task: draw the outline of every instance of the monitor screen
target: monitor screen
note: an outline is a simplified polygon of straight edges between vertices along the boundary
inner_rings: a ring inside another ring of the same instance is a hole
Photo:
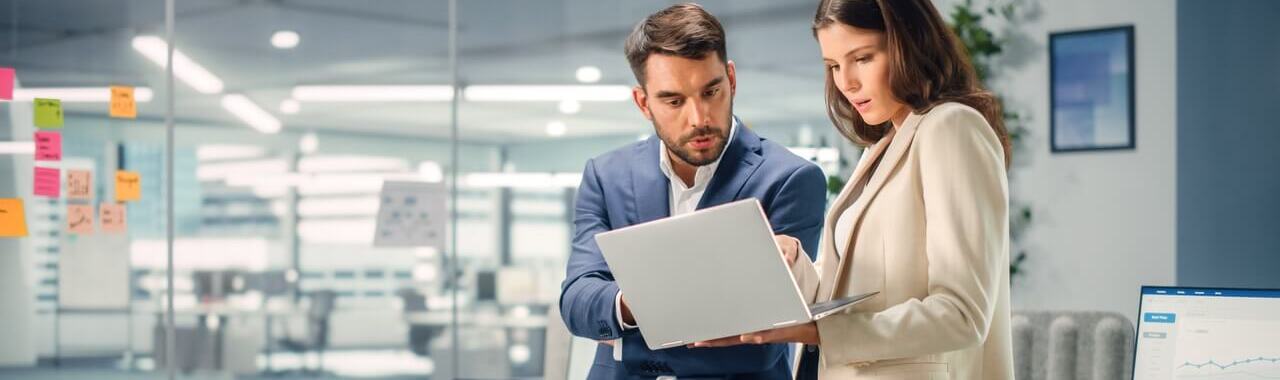
[[[1280,290],[1263,290],[1163,287],[1142,287],[1136,344],[1134,380],[1169,379],[1280,379]]]
[[[477,284],[476,295],[477,301],[496,301],[497,287],[496,272],[491,270],[483,270],[478,272],[477,273]]]

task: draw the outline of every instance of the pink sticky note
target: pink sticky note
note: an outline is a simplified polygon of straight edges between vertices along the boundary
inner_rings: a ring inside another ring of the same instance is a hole
[[[92,234],[94,231],[94,213],[93,206],[89,205],[84,205],[68,204],[66,214],[67,230],[74,234]]]
[[[114,203],[101,203],[99,207],[101,228],[103,232],[112,233],[121,233],[127,230],[126,208],[124,204]]]
[[[62,142],[59,132],[49,131],[35,132],[34,140],[36,146],[35,161],[60,161],[62,157]]]
[[[13,93],[15,78],[15,70],[12,68],[0,67],[0,100],[13,100]]]
[[[55,168],[34,167],[34,195],[55,198],[60,196],[61,185],[60,174],[60,170]]]

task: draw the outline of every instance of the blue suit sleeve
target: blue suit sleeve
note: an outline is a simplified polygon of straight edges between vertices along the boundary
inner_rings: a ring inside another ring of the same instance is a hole
[[[610,230],[609,220],[602,187],[594,167],[594,161],[588,161],[575,199],[573,243],[560,298],[561,315],[568,329],[573,335],[598,340],[609,340],[618,338],[623,332],[615,318],[614,301],[619,290],[594,238],[596,234]]]
[[[770,203],[764,207],[776,234],[787,235],[798,239],[810,259],[815,260],[824,219],[826,203],[826,178],[820,168],[812,164],[806,164],[797,170],[786,180]]]

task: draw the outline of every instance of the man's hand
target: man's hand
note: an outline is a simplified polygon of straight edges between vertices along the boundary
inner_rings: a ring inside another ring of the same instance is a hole
[[[633,316],[625,299],[625,296],[620,295],[620,299],[621,313],[623,321],[621,321],[628,325],[635,326],[637,324]]]
[[[798,257],[800,249],[800,243],[798,239],[787,235],[775,235],[774,237],[776,242],[779,247],[784,258],[789,266],[792,266]]]

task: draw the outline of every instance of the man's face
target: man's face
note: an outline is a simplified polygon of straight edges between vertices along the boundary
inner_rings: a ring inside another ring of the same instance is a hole
[[[718,55],[714,52],[701,59],[691,59],[654,53],[645,61],[646,84],[633,88],[633,98],[644,115],[653,123],[657,134],[676,158],[692,166],[702,166],[714,162],[719,158],[727,144],[732,120],[732,102],[736,84],[734,62],[723,63]]]

